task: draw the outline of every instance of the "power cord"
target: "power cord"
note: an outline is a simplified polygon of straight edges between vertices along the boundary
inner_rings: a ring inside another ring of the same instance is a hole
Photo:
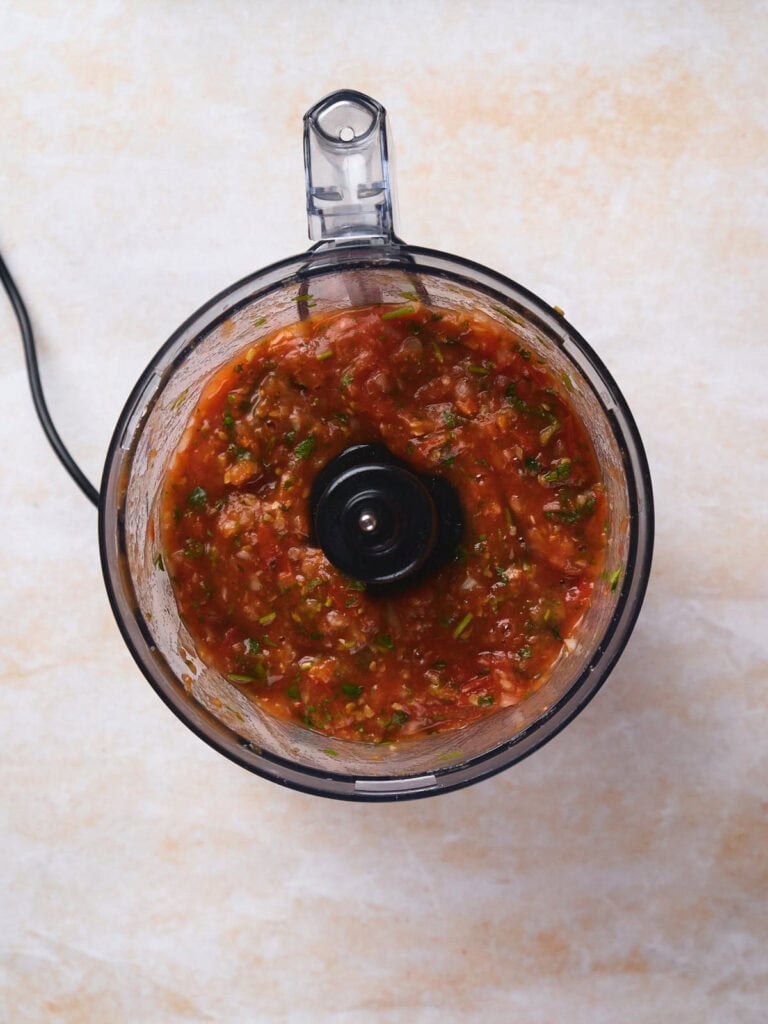
[[[25,356],[27,372],[34,406],[44,432],[54,451],[67,472],[85,495],[97,507],[99,503],[99,492],[84,474],[64,444],[53,423],[45,400],[38,366],[35,340],[30,320],[25,305],[13,279],[0,253],[0,280],[13,308],[19,325]]]

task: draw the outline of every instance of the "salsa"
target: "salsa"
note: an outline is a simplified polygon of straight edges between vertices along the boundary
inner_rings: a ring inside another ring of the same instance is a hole
[[[168,571],[180,613],[202,658],[266,711],[327,735],[350,740],[383,742],[453,730],[515,704],[544,682],[553,663],[569,646],[602,571],[607,506],[595,456],[586,431],[569,402],[570,379],[560,379],[506,327],[485,316],[431,308],[410,300],[406,306],[377,305],[320,315],[282,329],[247,348],[217,373],[204,389],[166,474],[162,498],[162,551],[157,564]],[[450,563],[404,592],[386,597],[367,593],[365,583],[341,574],[310,541],[309,496],[316,474],[348,446],[377,442],[421,473],[443,474],[458,492],[466,521],[463,539]]]

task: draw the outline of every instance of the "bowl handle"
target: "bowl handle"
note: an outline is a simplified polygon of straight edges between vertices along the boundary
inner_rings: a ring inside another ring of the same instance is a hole
[[[340,90],[329,95],[314,105],[304,116],[304,145],[305,175],[309,236],[321,248],[364,241],[376,243],[399,243],[394,227],[393,188],[390,176],[390,161],[386,112],[381,104],[364,94],[351,90]]]

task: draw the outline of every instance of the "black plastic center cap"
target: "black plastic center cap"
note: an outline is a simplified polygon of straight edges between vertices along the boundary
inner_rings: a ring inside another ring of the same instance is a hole
[[[321,547],[328,559],[342,572],[382,589],[416,580],[437,568],[452,556],[463,529],[463,518],[455,492],[443,478],[419,474],[380,445],[357,445],[346,450],[330,462],[316,478],[310,498],[310,513],[314,543]]]

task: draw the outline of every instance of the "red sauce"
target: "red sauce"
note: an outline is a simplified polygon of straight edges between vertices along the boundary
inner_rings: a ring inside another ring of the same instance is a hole
[[[326,734],[352,740],[383,741],[457,728],[516,703],[542,683],[586,610],[603,563],[605,499],[593,449],[567,398],[570,380],[559,381],[509,330],[488,318],[434,310],[415,303],[406,307],[374,306],[321,316],[281,330],[243,352],[213,378],[203,392],[163,485],[162,548],[181,614],[203,659],[269,712]],[[379,442],[419,471],[444,474],[459,493],[467,521],[464,539],[453,561],[432,577],[393,597],[369,597],[362,583],[341,574],[309,540],[308,498],[315,475],[336,455],[352,444]]]

